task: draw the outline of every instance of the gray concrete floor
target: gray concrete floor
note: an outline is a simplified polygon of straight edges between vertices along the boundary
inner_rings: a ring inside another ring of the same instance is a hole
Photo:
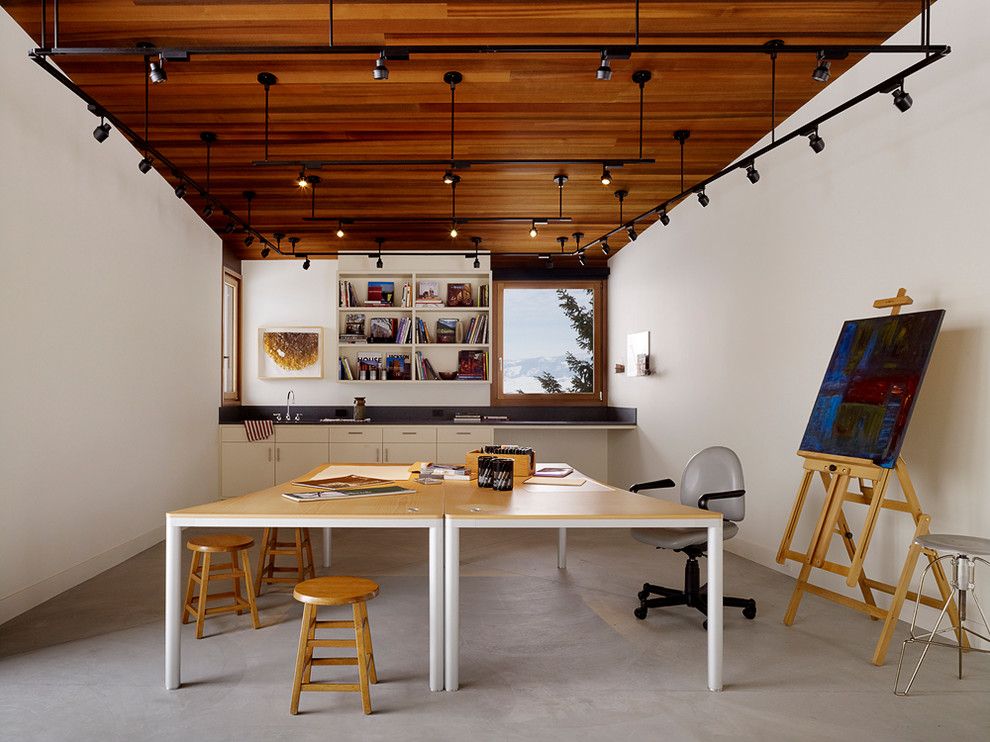
[[[462,530],[462,689],[455,693],[430,693],[427,684],[426,535],[412,531],[336,530],[332,573],[368,576],[381,582],[381,595],[369,604],[380,683],[372,688],[373,716],[365,717],[355,694],[306,693],[296,718],[287,711],[301,608],[286,589],[270,591],[259,600],[262,629],[252,631],[248,616],[227,615],[208,620],[203,640],[195,641],[193,624],[183,627],[182,689],[163,690],[163,545],[159,545],[0,626],[0,740],[78,740],[459,739],[486,740],[517,739],[824,740],[989,739],[990,735],[990,658],[972,653],[966,659],[966,678],[957,681],[953,652],[933,649],[909,699],[892,695],[897,649],[908,627],[900,625],[887,665],[878,669],[868,662],[880,626],[857,613],[809,595],[793,628],[780,622],[794,582],[789,577],[726,554],[726,592],[758,599],[759,616],[748,622],[735,610],[726,610],[724,693],[706,692],[705,636],[698,613],[684,608],[659,610],[640,622],[631,615],[640,583],[681,584],[682,555],[655,551],[633,541],[625,531],[570,531],[568,570],[556,569],[554,532],[475,530]],[[339,679],[354,669],[317,668]]]

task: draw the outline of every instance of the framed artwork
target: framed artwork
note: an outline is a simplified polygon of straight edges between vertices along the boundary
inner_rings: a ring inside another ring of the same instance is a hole
[[[892,468],[896,462],[944,315],[944,309],[847,321],[843,325],[801,443],[800,450],[867,459],[881,467]]]
[[[645,376],[650,374],[649,363],[650,346],[649,341],[650,336],[649,331],[627,334],[627,359],[625,367],[627,376]]]
[[[259,327],[259,356],[258,379],[278,379],[323,378],[323,331],[321,327],[284,327]]]

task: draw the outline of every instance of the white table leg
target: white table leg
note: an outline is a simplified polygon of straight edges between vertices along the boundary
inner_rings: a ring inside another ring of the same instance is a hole
[[[723,544],[722,523],[719,521],[708,528],[707,559],[707,604],[708,676],[708,686],[711,691],[722,691],[723,627]]]
[[[181,617],[182,603],[181,557],[182,527],[166,524],[165,615],[165,688],[170,690],[179,688],[181,682],[180,671],[181,649]]]
[[[459,529],[449,517],[445,522],[444,547],[445,551],[444,562],[445,584],[444,594],[445,614],[444,628],[445,640],[444,671],[445,675],[445,690],[450,691],[458,690],[459,645]]]
[[[323,529],[323,564],[324,568],[329,568],[331,565],[331,533],[332,529],[328,527]]]
[[[444,525],[438,525],[429,527],[429,600],[430,606],[429,639],[430,691],[440,691],[444,689],[444,609]]]
[[[558,569],[566,569],[567,532],[567,528],[558,528]]]

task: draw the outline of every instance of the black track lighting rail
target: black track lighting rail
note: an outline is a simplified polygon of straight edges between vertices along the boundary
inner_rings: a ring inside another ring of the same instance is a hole
[[[423,45],[396,47],[376,45],[317,45],[177,47],[59,47],[57,41],[52,48],[37,47],[30,54],[44,56],[139,56],[164,54],[166,58],[188,59],[194,56],[370,56],[377,59],[383,52],[388,59],[403,59],[415,55],[447,56],[500,55],[591,55],[598,58],[604,49],[609,59],[628,58],[635,54],[717,55],[722,54],[793,54],[816,55],[823,50],[830,59],[841,59],[853,54],[946,54],[949,46],[926,43],[914,45],[850,44],[784,44],[770,48],[764,44],[557,44],[449,45]]]
[[[307,222],[326,222],[339,223],[347,225],[396,224],[451,224],[451,216],[401,217],[318,217],[312,216],[302,218]],[[457,224],[485,223],[490,224],[513,223],[529,223],[534,222],[539,225],[560,224],[568,224],[573,222],[573,218],[568,216],[564,217],[529,216],[471,217],[458,216],[453,221]]]
[[[626,159],[604,158],[584,158],[580,159],[407,159],[381,160],[320,160],[306,159],[284,160],[253,160],[252,165],[259,167],[304,167],[308,170],[316,170],[326,167],[430,167],[445,166],[455,169],[466,169],[476,166],[532,166],[555,165],[604,165],[610,168],[618,168],[626,165],[655,164],[655,158],[636,158]]]
[[[606,241],[611,237],[633,227],[636,223],[667,211],[671,205],[692,194],[704,194],[704,189],[712,183],[740,169],[746,170],[756,160],[794,139],[817,132],[819,126],[878,94],[888,94],[901,87],[907,78],[945,57],[951,52],[950,46],[944,46],[940,53],[930,55],[900,71],[806,123],[758,150],[739,159],[713,175],[686,188],[682,187],[681,192],[667,199],[661,203],[612,229],[586,244],[587,249]]]

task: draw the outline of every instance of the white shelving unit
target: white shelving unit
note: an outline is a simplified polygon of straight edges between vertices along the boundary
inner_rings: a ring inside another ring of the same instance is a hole
[[[490,385],[492,373],[491,332],[491,306],[415,306],[417,287],[421,281],[435,281],[439,284],[440,296],[446,300],[448,283],[471,283],[473,301],[478,303],[482,286],[488,286],[489,305],[492,297],[492,280],[486,255],[482,270],[448,270],[442,265],[433,270],[421,260],[411,264],[408,257],[399,268],[415,266],[415,270],[364,269],[348,270],[348,261],[342,257],[338,277],[337,332],[333,334],[335,369],[339,383],[364,385],[405,384]],[[343,343],[339,341],[348,314],[365,314],[365,333],[370,333],[370,321],[372,317],[409,318],[412,322],[412,342],[403,344],[385,343]],[[410,357],[413,378],[409,380],[350,380],[340,378],[340,358],[347,359],[354,373],[358,373],[358,355],[380,355],[384,361],[389,352],[399,352]],[[457,371],[458,353],[462,350],[482,350],[488,353],[488,380],[430,380],[416,378],[416,352],[421,353],[438,372]],[[487,320],[486,343],[423,343],[416,339],[417,320],[422,320],[435,338],[437,320],[441,318],[458,318],[465,333],[471,319],[484,316]],[[382,281],[394,284],[394,302],[402,302],[403,284],[411,284],[413,306],[365,306],[368,281]],[[339,284],[349,280],[357,303],[352,306],[340,306]],[[386,254],[388,264],[399,262],[393,254]]]

